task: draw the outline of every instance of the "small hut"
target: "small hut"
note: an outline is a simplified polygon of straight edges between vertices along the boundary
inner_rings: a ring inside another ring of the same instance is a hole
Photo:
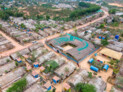
[[[56,84],[59,82],[60,78],[56,76],[53,77],[53,82]]]
[[[38,62],[34,62],[36,63],[33,63],[34,68],[38,68],[39,67],[39,63]]]
[[[47,91],[51,90],[52,87],[50,81],[49,81],[45,83],[44,86],[47,90]]]
[[[34,78],[38,78],[39,75],[38,74],[36,71],[32,71],[32,75]]]
[[[43,72],[45,69],[45,67],[41,66],[40,68],[40,72]]]
[[[63,85],[65,91],[66,91],[70,90],[71,86],[69,84],[65,83]]]
[[[22,62],[21,58],[17,58],[16,60],[18,63],[22,63]]]

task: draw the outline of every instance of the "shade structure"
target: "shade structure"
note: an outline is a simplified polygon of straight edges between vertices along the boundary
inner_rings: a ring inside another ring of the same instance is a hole
[[[92,58],[87,62],[91,63],[95,60]]]
[[[92,65],[91,65],[90,69],[96,72],[98,72],[99,69],[96,67]]]
[[[105,64],[103,68],[103,69],[107,71],[109,67],[109,65]]]

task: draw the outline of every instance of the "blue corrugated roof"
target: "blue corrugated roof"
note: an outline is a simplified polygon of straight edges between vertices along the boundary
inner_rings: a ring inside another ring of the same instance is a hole
[[[96,72],[98,72],[99,69],[96,67],[92,65],[91,65],[90,69]]]
[[[104,69],[107,71],[109,67],[109,65],[105,64],[103,68]]]

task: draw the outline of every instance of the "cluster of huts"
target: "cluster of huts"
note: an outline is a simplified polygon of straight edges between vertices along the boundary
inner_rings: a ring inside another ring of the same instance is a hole
[[[2,30],[7,34],[12,37],[16,40],[22,44],[26,43],[27,42],[28,42],[42,38],[37,34],[35,33],[27,33],[16,28],[9,25],[7,22],[0,20],[0,24],[2,24]]]
[[[77,85],[75,84],[82,83],[86,83],[94,85],[96,89],[96,92],[104,92],[104,90],[105,90],[107,85],[103,80],[103,79],[98,77],[94,77],[90,78],[88,77],[89,75],[88,71],[83,69],[81,69],[78,71],[70,77],[67,81],[70,85],[71,87],[75,87]]]
[[[72,6],[68,4],[60,3],[61,4],[53,5],[53,7],[59,8],[62,9],[60,8],[65,9],[69,9],[67,8],[72,9],[73,7]]]
[[[59,32],[63,32],[65,30],[73,28],[73,27],[81,25],[91,21],[97,18],[102,16],[103,14],[103,12],[100,12],[93,14],[90,16],[88,16],[79,20],[66,22],[60,21],[49,20],[47,21],[44,20],[39,22],[38,24],[37,21],[31,19],[25,20],[21,17],[18,18],[14,17],[10,17],[10,20],[7,22],[0,20],[0,24],[2,24],[3,30],[3,31],[15,39],[22,44],[32,41],[41,39],[42,38],[52,35]],[[39,24],[45,26],[43,27],[37,31],[36,32],[34,31],[36,28],[37,23],[39,26]],[[24,24],[26,28],[22,28],[21,25],[22,24]]]
[[[116,80],[115,83],[116,87],[120,86],[121,87],[117,89],[120,90],[117,92],[122,92],[123,88],[123,83],[121,82],[123,78],[123,62],[121,62],[119,66],[120,67],[119,72],[116,76]]]
[[[24,67],[23,66],[19,66],[18,67],[17,62],[18,64],[22,62],[19,61],[22,61],[20,57],[19,56],[28,54],[32,51],[30,50],[36,49],[36,48],[41,46],[42,47],[43,45],[41,43],[37,45],[35,46],[36,47],[32,46],[26,49],[19,51],[16,53],[14,53],[10,56],[5,57],[1,58],[0,59],[0,87],[3,89],[9,86],[14,82],[18,80],[23,77],[26,73],[26,71]],[[30,78],[27,79],[33,82],[35,80],[31,80]]]
[[[0,34],[0,52],[3,52],[11,49],[14,48],[13,44]]]
[[[3,90],[3,92],[5,88],[7,88],[13,83],[22,78],[25,74],[27,76],[25,77],[27,81],[27,87],[25,91],[23,92],[28,92],[34,87],[33,91],[34,90],[37,90],[37,87],[41,87],[38,90],[42,92],[44,92],[53,88],[52,84],[52,80],[55,84],[56,83],[61,80],[67,77],[72,73],[73,73],[76,68],[74,64],[69,62],[70,63],[65,63],[65,59],[55,55],[53,52],[49,52],[48,50],[43,47],[42,43],[38,43],[33,45],[28,48],[22,50],[12,54],[10,56],[4,57],[0,59],[0,86]],[[38,84],[37,81],[41,78],[40,73],[45,70],[45,66],[47,65],[43,65],[47,62],[51,60],[54,60],[58,65],[57,69],[54,72],[56,76],[49,74],[43,74],[44,77],[45,75],[46,79],[48,75],[51,76],[48,78],[52,79],[50,81],[42,80],[44,81],[42,85]],[[27,75],[27,70],[29,73],[29,70],[32,70],[32,72],[28,74]],[[20,63],[24,63],[24,65],[18,66],[18,64],[22,64]],[[65,70],[67,67],[70,73],[66,73],[69,72]],[[33,58],[35,58],[35,61],[33,61]],[[37,71],[39,68],[40,72]],[[27,63],[28,65],[28,66],[26,65]],[[61,74],[58,73],[62,72],[61,73]]]

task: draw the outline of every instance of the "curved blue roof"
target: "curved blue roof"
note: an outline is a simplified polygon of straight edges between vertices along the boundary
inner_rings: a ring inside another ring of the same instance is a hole
[[[96,67],[92,65],[91,65],[90,69],[96,72],[98,72],[99,69]]]
[[[92,58],[87,62],[91,63],[95,60]]]
[[[109,67],[109,65],[105,64],[103,68],[104,69],[107,71]]]

